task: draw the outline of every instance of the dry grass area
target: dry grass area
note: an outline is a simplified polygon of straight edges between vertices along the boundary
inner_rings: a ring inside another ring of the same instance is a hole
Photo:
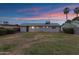
[[[68,34],[62,33],[54,33],[40,32],[30,32],[26,33],[19,33],[13,34],[2,36],[0,36],[0,54],[9,55],[29,55],[27,54],[32,55],[61,55],[66,54],[64,55],[68,54],[66,55],[75,54],[79,54],[79,35]]]

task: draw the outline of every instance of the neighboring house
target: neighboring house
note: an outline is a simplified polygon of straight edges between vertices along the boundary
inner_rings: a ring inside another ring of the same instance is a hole
[[[60,25],[57,23],[24,23],[20,25],[20,32],[60,32]]]

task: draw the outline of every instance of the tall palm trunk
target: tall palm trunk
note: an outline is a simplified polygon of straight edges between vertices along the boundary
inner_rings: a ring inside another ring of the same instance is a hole
[[[75,15],[78,17],[78,14]]]
[[[66,20],[68,20],[68,14],[66,14]]]
[[[66,19],[67,21],[68,19],[68,14],[70,10],[67,6],[63,11],[65,15]]]

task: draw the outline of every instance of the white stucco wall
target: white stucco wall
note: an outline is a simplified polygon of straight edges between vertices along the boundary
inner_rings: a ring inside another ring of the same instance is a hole
[[[26,29],[28,28],[24,27],[20,27],[20,32],[27,32]]]
[[[29,32],[59,32],[60,30],[60,28],[59,27],[53,28],[52,27],[44,28],[40,27],[42,28],[33,28],[29,27]],[[20,27],[20,32],[27,32],[27,28],[25,27]]]
[[[50,27],[46,28],[33,28],[35,29],[29,28],[29,32],[59,32],[60,28],[58,27],[54,28]]]

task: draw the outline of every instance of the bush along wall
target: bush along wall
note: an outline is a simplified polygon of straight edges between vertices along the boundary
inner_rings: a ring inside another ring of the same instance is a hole
[[[0,28],[0,35],[12,34],[17,32],[17,30],[16,29],[12,29]]]
[[[74,29],[72,28],[63,28],[63,31],[66,33],[70,34],[74,34]]]
[[[16,32],[14,29],[7,29],[7,34],[12,34]]]
[[[4,35],[7,34],[7,30],[5,29],[0,29],[0,35]]]

